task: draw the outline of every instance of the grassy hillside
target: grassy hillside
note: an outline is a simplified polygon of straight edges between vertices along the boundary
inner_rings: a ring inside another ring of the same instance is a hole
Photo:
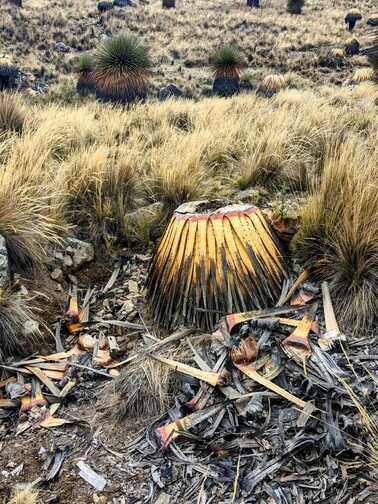
[[[342,48],[350,35],[344,22],[345,14],[356,2],[345,0],[308,0],[301,16],[294,16],[287,13],[285,0],[262,0],[260,10],[248,8],[245,0],[196,0],[192,2],[178,0],[176,9],[165,10],[161,9],[161,0],[135,1],[133,7],[116,8],[100,17],[97,11],[95,0],[67,0],[63,2],[43,0],[24,0],[24,7],[20,10],[3,2],[1,16],[0,51],[41,83],[58,83],[72,76],[75,57],[82,52],[93,50],[105,35],[127,32],[139,36],[150,49],[153,65],[152,87],[156,89],[173,82],[189,96],[200,96],[208,92],[212,77],[209,67],[209,58],[219,47],[228,44],[239,49],[249,63],[246,72],[248,81],[256,86],[264,75],[274,72],[283,73],[292,72],[296,74],[296,85],[300,87],[331,83],[339,84],[353,75],[355,69],[366,66],[365,58],[357,56],[350,58],[329,56],[329,52],[336,48]],[[363,0],[357,4],[363,16],[352,34],[363,44],[369,32],[366,21],[377,9],[374,0]],[[56,42],[63,42],[71,48],[70,52],[62,54],[53,49]]]

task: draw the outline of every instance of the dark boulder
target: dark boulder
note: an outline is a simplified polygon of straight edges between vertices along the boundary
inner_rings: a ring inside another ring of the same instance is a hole
[[[15,89],[17,86],[17,79],[19,75],[19,71],[17,67],[13,66],[5,65],[0,65],[0,91],[7,90]]]
[[[162,7],[165,8],[175,8],[175,0],[162,0]]]
[[[213,94],[217,96],[226,97],[234,95],[240,92],[240,78],[221,77],[217,77],[214,81],[213,86]]]
[[[247,6],[257,8],[261,7],[260,6],[260,0],[247,0]]]
[[[117,7],[126,7],[131,6],[133,5],[131,0],[114,0],[113,3],[114,6]]]
[[[158,94],[158,98],[161,100],[165,100],[171,98],[179,98],[183,96],[183,92],[174,85],[172,84],[171,84],[166,87],[159,90]]]
[[[8,0],[8,4],[9,3],[18,7],[22,7],[23,6],[22,4],[22,0]]]
[[[371,26],[378,26],[378,17],[374,17],[376,18],[369,18],[367,22],[368,25]]]

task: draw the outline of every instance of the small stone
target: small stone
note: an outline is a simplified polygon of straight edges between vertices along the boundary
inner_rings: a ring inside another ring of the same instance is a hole
[[[66,256],[65,254],[63,263],[65,267],[69,268],[73,266],[73,261],[71,256],[67,255]]]
[[[92,244],[75,238],[69,238],[66,240],[68,244],[73,250],[72,257],[73,262],[73,266],[77,269],[90,262],[93,261],[95,255],[94,248]]]
[[[257,189],[250,188],[238,192],[235,196],[236,196],[236,199],[244,203],[260,204],[261,198],[262,198],[261,191]]]
[[[61,252],[56,252],[54,255],[55,258],[59,261],[63,262],[64,260],[64,254]]]
[[[158,98],[161,100],[165,100],[171,98],[179,98],[183,96],[183,92],[176,86],[172,84],[169,85],[159,90],[158,94]]]
[[[78,284],[78,280],[77,277],[71,274],[69,274],[68,277],[71,283],[76,285]]]
[[[58,292],[63,292],[63,288],[61,284],[59,283],[58,282],[55,286],[55,290]]]
[[[70,52],[71,48],[64,43],[62,42],[56,42],[54,46],[55,50],[59,52],[64,53]]]
[[[61,278],[63,274],[62,270],[59,268],[55,268],[51,274],[52,275],[50,275],[53,280],[57,280]]]

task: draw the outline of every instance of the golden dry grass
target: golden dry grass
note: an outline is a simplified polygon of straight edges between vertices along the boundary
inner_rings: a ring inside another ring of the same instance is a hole
[[[357,82],[375,81],[374,80],[375,76],[374,70],[370,68],[362,68],[357,70],[354,74],[352,79]]]
[[[311,195],[303,211],[301,227],[295,239],[294,248],[306,264],[316,260],[322,260],[318,275],[329,281],[334,296],[337,312],[344,325],[345,329],[351,332],[363,331],[371,328],[378,310],[378,175],[376,169],[378,154],[377,143],[369,146],[357,135],[349,140],[347,145],[340,145],[338,140],[336,144],[330,146],[325,159],[323,172],[318,181],[314,181]]]

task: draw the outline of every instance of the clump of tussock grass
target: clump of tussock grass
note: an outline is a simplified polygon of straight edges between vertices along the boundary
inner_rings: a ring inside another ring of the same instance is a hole
[[[185,379],[173,369],[142,353],[133,363],[129,364],[112,386],[113,393],[106,409],[113,412],[114,420],[122,420],[124,417],[142,419],[147,422],[166,412],[179,392],[182,379]],[[176,360],[186,363],[190,361],[192,353],[184,339],[170,344],[165,349],[158,352],[159,356]],[[202,337],[193,340],[194,336],[190,337],[194,345],[201,345]]]
[[[169,407],[173,396],[177,390],[175,372],[170,369],[166,366],[150,358],[147,358],[142,361],[132,365],[123,373],[117,382],[115,387],[116,401],[115,409],[119,420],[125,417],[143,419],[147,421],[164,413]]]
[[[270,97],[288,86],[288,82],[284,75],[272,74],[265,76],[262,82],[258,88],[257,93],[265,96]]]
[[[50,245],[60,243],[60,235],[66,228],[51,214],[51,194],[45,195],[41,194],[40,188],[18,184],[10,172],[4,171],[0,177],[0,234],[5,238],[9,257],[10,266],[13,271],[30,273],[42,268],[48,254]]]
[[[38,499],[39,493],[35,488],[29,487],[20,488],[16,488],[12,493],[11,499],[9,500],[8,504],[38,504]]]
[[[34,321],[35,317],[34,313],[27,300],[20,295],[4,289],[0,294],[0,359],[2,359],[19,354],[24,354],[38,348],[43,340],[43,336],[39,329],[32,333],[28,333],[27,338],[24,334],[26,324],[30,321]]]
[[[16,95],[8,93],[0,93],[0,133],[5,132],[12,132],[21,133],[24,127],[26,116],[25,110],[21,102]]]
[[[114,149],[94,146],[77,152],[63,164],[59,177],[58,183],[62,188],[62,195],[58,202],[63,214],[69,222],[78,225],[85,237],[97,242],[110,243],[118,238],[122,238],[125,232],[124,223],[125,214],[133,207],[138,185],[136,162],[125,148],[118,148]]]
[[[356,70],[354,74],[353,75],[352,80],[359,83],[362,82],[370,81],[374,81],[375,76],[374,74],[374,70],[370,68],[362,68],[357,70]]]
[[[378,179],[375,165],[376,149],[369,149],[365,142],[355,141],[343,146],[333,147],[326,160],[322,175],[318,183],[314,185],[309,200],[303,210],[301,227],[293,242],[294,252],[306,265],[320,259],[321,265],[318,270],[318,276],[329,281],[335,304],[336,311],[346,330],[356,333],[371,329],[377,318],[378,308]]]
[[[146,98],[147,94],[147,82],[151,64],[147,49],[134,37],[123,35],[106,40],[97,51],[94,57],[94,69],[93,76],[96,86],[96,95],[100,100],[121,103],[128,103],[138,100],[142,100]]]

